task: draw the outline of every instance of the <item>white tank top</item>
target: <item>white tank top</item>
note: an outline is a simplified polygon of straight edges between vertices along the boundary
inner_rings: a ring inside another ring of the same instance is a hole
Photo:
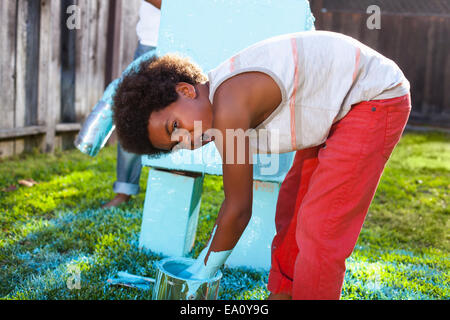
[[[250,136],[251,149],[259,153],[284,153],[316,146],[325,142],[332,125],[344,117],[354,104],[365,101],[393,98],[409,94],[409,83],[397,65],[392,61],[354,39],[338,33],[323,31],[306,31],[274,37],[255,44],[243,50],[208,73],[210,88],[209,98],[212,104],[216,89],[226,80],[240,73],[256,71],[268,74],[279,85],[282,96],[282,103],[255,130],[257,137]]]

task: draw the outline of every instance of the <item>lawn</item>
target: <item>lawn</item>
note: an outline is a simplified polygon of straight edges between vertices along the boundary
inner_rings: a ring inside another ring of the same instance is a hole
[[[0,161],[0,298],[7,299],[151,299],[151,292],[107,285],[106,280],[120,271],[153,277],[155,272],[154,262],[162,257],[137,249],[148,169],[144,168],[140,182],[142,192],[129,203],[115,209],[100,209],[101,205],[113,197],[112,186],[115,179],[115,147],[107,147],[95,158],[88,157],[75,150],[46,155],[35,153]],[[396,149],[386,168],[354,252],[348,260],[342,299],[450,299],[449,270],[449,214],[448,203],[450,184],[450,135],[441,133],[407,133]],[[266,287],[268,274],[249,270],[225,268],[218,299],[265,299],[268,294]],[[191,255],[196,256],[205,244],[223,198],[222,177],[206,176],[196,244]],[[69,288],[68,284],[74,275],[72,270],[79,270],[81,277],[80,288]],[[40,183],[31,187],[20,186],[17,181],[31,178]]]

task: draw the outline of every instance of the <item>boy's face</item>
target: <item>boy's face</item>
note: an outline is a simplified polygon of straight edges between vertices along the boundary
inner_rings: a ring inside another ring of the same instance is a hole
[[[207,140],[203,140],[203,133],[212,127],[212,110],[208,95],[208,90],[206,85],[200,85],[195,87],[187,83],[182,82],[177,85],[176,90],[179,96],[176,102],[159,111],[151,113],[149,120],[147,129],[150,142],[156,148],[168,151],[173,149],[178,143],[184,141],[187,149],[195,149],[204,145],[211,141]],[[197,126],[195,131],[194,121]],[[201,124],[201,129],[198,125]]]

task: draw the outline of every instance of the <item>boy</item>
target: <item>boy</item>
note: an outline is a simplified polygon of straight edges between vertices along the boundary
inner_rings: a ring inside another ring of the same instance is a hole
[[[226,260],[250,220],[252,207],[253,170],[251,160],[251,153],[283,153],[297,150],[293,165],[281,186],[276,211],[276,234],[272,246],[272,263],[268,286],[271,299],[339,299],[344,278],[346,258],[351,255],[386,162],[401,136],[410,113],[409,83],[395,63],[352,38],[336,33],[320,31],[308,31],[278,36],[255,44],[235,55],[204,76],[199,68],[187,59],[172,55],[152,58],[142,63],[138,71],[129,73],[121,82],[114,100],[114,118],[119,139],[123,147],[131,152],[156,156],[183,147],[193,149],[213,141],[222,157],[225,200],[222,204],[210,242],[200,255],[195,265],[184,273],[195,278],[203,278],[214,274]],[[268,132],[270,143],[264,144],[253,136],[245,135],[245,146],[235,144],[235,132],[250,132]]]

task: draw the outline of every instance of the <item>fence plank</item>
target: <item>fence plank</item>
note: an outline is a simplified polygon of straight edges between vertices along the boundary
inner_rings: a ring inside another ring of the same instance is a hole
[[[136,26],[139,19],[139,10],[141,3],[140,1],[132,1],[120,0],[123,2],[122,7],[121,31],[122,53],[120,64],[120,73],[124,71],[129,64],[133,61],[135,49],[136,49],[138,41],[136,30]]]
[[[97,57],[95,73],[96,77],[95,83],[97,94],[97,101],[102,95],[106,85],[105,80],[106,60],[108,52],[107,50],[108,46],[108,33],[109,13],[111,2],[109,1],[99,1],[99,8],[97,36],[99,40],[96,55]]]
[[[355,13],[347,14],[341,13],[337,16],[339,16],[339,22],[340,26],[344,31],[345,29],[345,34],[354,38],[357,39],[361,38],[361,29],[366,27],[365,24],[365,19],[359,14],[353,14]]]
[[[108,28],[109,6],[109,2],[101,2],[103,1],[95,2],[90,2],[89,14],[90,18],[89,47],[89,56],[88,97],[88,110],[91,111],[102,95],[105,88],[105,76],[107,40],[108,39],[107,32]]]
[[[430,78],[427,84],[426,100],[428,101],[432,107],[434,114],[446,114],[446,121],[449,122],[450,110],[450,94],[449,90],[450,84],[448,81],[450,76],[450,63],[449,59],[450,55],[450,45],[449,41],[450,23],[450,19],[446,19],[441,17],[437,17],[432,19],[434,35],[433,34],[434,44],[433,48],[429,48],[429,55],[431,56],[430,67]],[[436,109],[440,106],[442,106],[441,110]],[[445,85],[446,81],[447,77],[447,85]]]
[[[15,102],[15,58],[16,34],[16,17],[17,1],[0,1],[0,19],[2,22],[2,26],[0,29],[0,42],[2,46],[2,50],[0,50],[0,128],[3,129],[10,129],[14,128]],[[0,157],[6,157],[14,155],[15,144],[12,140],[7,142],[0,142]]]
[[[97,96],[95,81],[96,79],[95,74],[97,59],[96,53],[98,44],[97,30],[98,26],[98,9],[99,3],[96,1],[89,1],[88,4],[89,5],[88,12],[88,21],[89,27],[87,36],[89,37],[87,52],[88,50],[88,61],[87,86],[86,91],[87,99],[85,109],[88,112],[90,112],[97,101],[100,97]]]
[[[39,64],[39,49],[38,45],[39,35],[40,2],[32,0],[19,0],[18,4],[17,23],[16,70],[16,98],[15,127],[22,127],[37,124],[38,87],[38,68],[35,67]],[[26,145],[23,139],[16,140],[15,153],[21,153],[25,150],[28,150],[35,146],[34,141],[30,140],[31,146]]]
[[[20,65],[21,73],[18,72],[18,81],[17,88],[22,100],[18,100],[16,107],[18,112],[16,118],[16,125],[33,125],[37,123],[38,87],[38,68],[36,68],[39,62],[39,34],[40,12],[40,2],[33,0],[19,0],[18,24],[17,61],[18,71]]]
[[[89,23],[88,18],[89,4],[88,6],[89,0],[77,0],[77,5],[80,11],[81,28],[77,30],[76,41],[76,49],[75,70],[76,74],[75,85],[75,109],[77,122],[82,122],[88,112],[87,107],[87,84],[89,52],[88,53],[89,37]]]
[[[118,14],[118,0],[111,0],[108,2],[109,6],[108,20],[107,37],[107,42],[105,64],[106,62],[105,75],[105,88],[113,80],[115,70],[114,69],[114,64],[115,66],[114,60],[116,56],[114,48],[115,48],[115,43],[117,36],[117,32],[114,31],[119,29],[118,28],[120,17]]]
[[[431,23],[427,31],[426,29],[426,35],[428,42],[426,47],[424,47],[425,57],[425,71],[423,75],[424,79],[423,97],[422,110],[422,114],[426,115],[432,113],[434,113],[432,101],[433,95],[432,90],[434,90],[432,81],[433,77],[433,71],[436,76],[436,70],[433,70],[433,65],[436,58],[436,41],[435,36],[437,27],[435,23]]]
[[[325,12],[321,15],[322,19],[320,19],[322,23],[319,27],[317,24],[316,29],[319,30],[325,30],[330,31],[335,30],[337,29],[333,29],[332,25],[333,21],[333,14],[330,12]]]
[[[46,130],[46,126],[29,126],[21,128],[4,129],[0,129],[0,139],[12,139],[20,137],[33,136],[41,134],[44,134]]]
[[[47,108],[51,108],[51,101],[49,95],[49,75],[50,53],[51,45],[54,40],[51,36],[51,15],[50,4],[51,0],[41,0],[41,9],[40,32],[39,59],[39,71],[38,94],[38,121],[39,125],[44,125],[49,124],[49,119],[47,119]],[[48,151],[45,143],[41,146],[41,150]]]
[[[381,52],[387,57],[397,62],[401,63],[404,52],[400,46],[400,40],[404,31],[402,27],[403,25],[402,21],[404,17],[400,16],[389,15],[391,16],[383,16],[381,26],[383,31],[380,34],[379,42],[377,46],[380,52]]]
[[[424,98],[424,87],[426,67],[426,50],[429,40],[427,37],[427,32],[419,22],[416,17],[404,17],[403,22],[403,28],[409,31],[403,33],[403,36],[400,40],[402,46],[408,53],[404,52],[402,59],[404,61],[403,65],[404,69],[403,70],[406,76],[411,83],[412,99],[413,106],[412,111],[412,119],[419,117],[423,114]],[[413,46],[412,43],[419,43],[420,47]],[[412,55],[411,52],[415,52]]]
[[[360,25],[361,33],[359,38],[361,42],[372,48],[377,49],[381,32],[382,29],[369,29],[367,26],[367,20],[369,16],[365,14],[363,15],[359,14],[355,14],[360,16],[361,18],[361,23]],[[381,24],[383,23],[383,19],[382,17]]]
[[[61,30],[61,67],[62,71],[61,86],[61,122],[70,123],[76,122],[75,103],[75,78],[76,74],[75,69],[76,43],[76,22],[73,15],[78,13],[72,11],[72,7],[75,3],[75,0],[61,0],[61,15],[62,17],[60,26]],[[67,12],[69,7],[71,7],[69,12]]]
[[[47,70],[43,71],[47,73],[47,83],[49,100],[45,110],[46,123],[45,152],[53,152],[55,147],[56,125],[60,120],[61,116],[61,47],[60,34],[61,30],[60,26],[61,8],[61,4],[60,0],[50,0],[50,2],[46,12],[50,26],[51,31],[49,34],[50,38],[55,40],[49,42],[49,53]]]
[[[442,91],[444,92],[444,96],[442,99],[442,103],[444,107],[442,112],[446,115],[447,123],[450,123],[450,90],[447,89],[450,88],[450,54],[448,54],[450,51],[450,44],[448,38],[450,27],[450,19],[445,19],[445,21],[440,32],[441,39],[440,44],[444,43],[441,48],[444,53],[445,57],[443,60],[443,64],[441,67],[444,71],[444,79],[441,84],[443,86]]]

